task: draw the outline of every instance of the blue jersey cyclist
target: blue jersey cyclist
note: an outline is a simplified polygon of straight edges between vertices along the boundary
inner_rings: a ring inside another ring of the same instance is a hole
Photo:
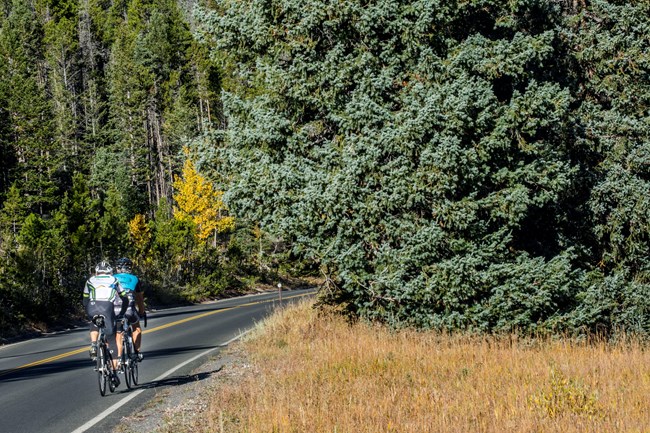
[[[118,359],[121,354],[121,332],[116,330],[116,320],[125,313],[129,304],[133,302],[133,297],[131,293],[120,285],[119,281],[112,275],[113,270],[108,262],[103,261],[95,267],[95,275],[91,277],[86,281],[83,292],[83,304],[89,318],[102,314],[105,318],[105,332],[107,337],[116,336],[116,346],[118,350]],[[93,360],[97,357],[97,342],[99,331],[96,325],[91,322],[90,329],[91,346],[90,351],[90,355]],[[113,380],[119,386],[119,380],[114,373]],[[117,359],[113,359],[113,368],[117,369]]]
[[[121,258],[116,263],[116,269],[118,273],[114,275],[119,281],[121,286],[127,290],[133,295],[134,301],[128,307],[124,316],[128,320],[133,332],[133,337],[136,354],[138,360],[142,360],[144,355],[140,352],[141,344],[141,335],[142,333],[139,320],[145,315],[144,294],[138,277],[132,273],[132,269],[133,265],[131,260],[127,258]]]

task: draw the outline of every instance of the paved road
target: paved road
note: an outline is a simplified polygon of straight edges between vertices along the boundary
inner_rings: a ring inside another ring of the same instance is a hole
[[[122,417],[130,414],[133,408],[142,405],[166,387],[181,383],[189,379],[188,373],[208,356],[214,354],[225,344],[250,329],[280,304],[275,293],[231,299],[188,307],[183,307],[148,313],[148,325],[143,336],[144,361],[140,365],[140,387],[128,391],[123,380],[117,391],[102,398],[99,393],[96,375],[87,353],[89,337],[87,328],[72,330],[0,347],[0,433],[53,433],[90,431],[95,432],[109,432]],[[292,302],[315,293],[308,290],[295,290],[282,293],[282,303]]]

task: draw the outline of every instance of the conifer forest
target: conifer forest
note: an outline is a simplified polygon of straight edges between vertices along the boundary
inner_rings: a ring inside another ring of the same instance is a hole
[[[650,334],[650,0],[0,0],[0,338],[30,326],[44,327],[82,316],[81,291],[98,260],[133,259],[150,300],[160,303],[201,301],[289,277],[318,277],[321,301],[350,316],[405,327],[488,333],[587,335]]]

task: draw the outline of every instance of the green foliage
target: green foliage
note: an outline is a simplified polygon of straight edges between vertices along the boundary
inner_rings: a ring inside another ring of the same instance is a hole
[[[60,167],[60,150],[52,146],[51,121],[48,115],[50,107],[41,78],[44,71],[40,68],[43,57],[40,42],[43,30],[34,12],[25,2],[14,1],[10,12],[4,21],[0,35],[0,59],[7,64],[6,73],[2,80],[5,88],[5,108],[9,122],[7,138],[14,158],[8,158],[7,163],[15,162],[14,166],[8,167],[12,182],[16,181],[30,210],[41,215],[51,210],[55,202],[58,189],[56,174]]]
[[[30,319],[37,322],[44,322],[48,320],[56,319],[58,315],[70,308],[70,300],[66,298],[64,289],[61,284],[60,272],[67,258],[67,252],[65,246],[65,240],[55,221],[47,222],[34,214],[30,214],[25,220],[16,238],[19,246],[15,254],[15,261],[21,283],[18,296],[27,305],[21,306],[21,311]],[[58,307],[49,308],[51,304]]]
[[[196,14],[202,38],[214,46],[212,54],[226,72],[224,105],[229,127],[217,156],[232,181],[225,198],[235,215],[250,218],[295,246],[294,253],[319,262],[331,286],[330,297],[361,316],[402,325],[494,331],[547,332],[584,329],[598,319],[595,293],[609,285],[609,278],[623,279],[619,291],[626,310],[644,314],[647,303],[631,293],[647,290],[648,248],[647,170],[643,150],[647,145],[644,104],[633,114],[625,99],[648,96],[645,62],[647,4],[617,6],[600,0],[586,10],[561,9],[560,3],[541,1],[494,1],[448,2],[425,1],[337,2],[321,0],[238,1],[222,0]],[[615,55],[626,72],[620,78],[611,60]],[[584,38],[612,38],[606,43],[586,44]],[[634,330],[645,329],[624,319],[621,325]],[[634,268],[632,272],[610,265],[614,261]],[[598,77],[599,61],[610,78]],[[624,91],[629,83],[638,93]],[[617,53],[629,48],[631,57]]]
[[[191,228],[171,225],[168,215],[157,215],[156,208],[172,198],[173,177],[180,172],[182,161],[181,148],[194,139],[200,131],[212,129],[212,117],[219,118],[219,86],[214,64],[207,57],[207,50],[193,40],[185,19],[174,0],[113,1],[99,0],[36,0],[31,2],[8,0],[0,2],[0,219],[1,338],[29,324],[47,325],[80,313],[81,286],[99,259],[132,256],[153,298],[168,290],[167,300],[178,301],[200,286],[200,296],[213,296],[221,292],[229,282],[227,271],[218,267],[219,254],[227,239],[220,239],[213,249],[203,249],[184,241]],[[128,223],[138,214],[151,226],[150,238],[138,245],[130,243]],[[217,281],[222,287],[210,287]]]
[[[100,201],[91,197],[90,189],[87,181],[83,175],[78,173],[73,176],[72,189],[65,193],[55,218],[69,238],[68,249],[71,255],[71,272],[75,279],[83,278],[84,274],[95,265],[93,258],[102,256],[101,251],[96,250],[99,243],[100,219]]]
[[[40,321],[47,305],[50,321],[78,311],[81,284],[99,258],[132,255],[152,300],[201,300],[252,284],[274,283],[288,273],[315,273],[325,279],[329,301],[344,303],[352,314],[393,324],[490,332],[649,332],[650,272],[650,186],[649,73],[650,3],[597,0],[586,2],[529,1],[355,0],[209,0],[210,9],[197,7],[189,23],[175,0],[7,0],[0,2],[0,174],[0,324]],[[174,176],[180,174],[186,145],[207,185],[224,192],[223,200],[238,224],[232,232],[216,234],[209,243],[196,243],[196,226],[172,219]],[[131,243],[129,223],[136,220],[142,239]]]

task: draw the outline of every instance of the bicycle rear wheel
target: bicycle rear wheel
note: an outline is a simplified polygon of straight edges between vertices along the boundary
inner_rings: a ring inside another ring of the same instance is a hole
[[[115,391],[116,387],[115,383],[113,381],[113,377],[111,376],[117,372],[113,369],[113,361],[112,356],[107,348],[106,349],[106,367],[105,372],[106,370],[106,376],[110,392],[112,393]]]
[[[127,388],[130,389],[132,388],[132,384],[130,372],[130,367],[133,362],[131,359],[131,355],[130,344],[129,346],[126,336],[123,342],[122,358],[122,363],[121,368],[123,372]]]
[[[134,386],[138,385],[138,368],[139,362],[134,360],[133,359],[130,363],[130,367],[129,369],[132,382]]]
[[[102,343],[98,348],[96,363],[97,371],[98,383],[101,396],[105,396],[106,394],[107,377],[106,368],[106,348]]]

